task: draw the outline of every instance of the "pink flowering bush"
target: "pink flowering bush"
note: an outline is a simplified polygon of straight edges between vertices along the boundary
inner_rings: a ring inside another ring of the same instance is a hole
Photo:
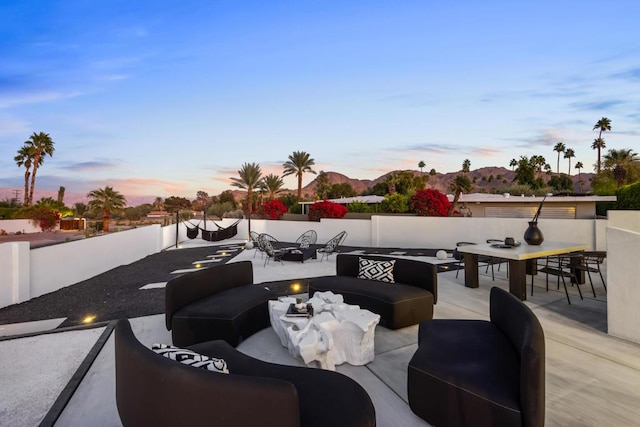
[[[340,204],[325,200],[323,201],[317,202],[311,205],[309,210],[308,217],[310,221],[320,221],[321,218],[340,218],[344,217],[348,210],[347,207]]]
[[[421,216],[447,216],[451,204],[445,195],[439,191],[434,189],[426,189],[417,191],[411,198],[410,203],[410,210]]]
[[[279,200],[272,200],[264,203],[259,209],[259,213],[263,218],[267,219],[276,220],[281,219],[284,214],[288,210],[286,206]]]

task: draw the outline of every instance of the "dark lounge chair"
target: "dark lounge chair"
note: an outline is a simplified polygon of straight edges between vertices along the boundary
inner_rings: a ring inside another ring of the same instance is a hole
[[[319,369],[272,364],[255,359],[237,351],[224,341],[211,341],[188,347],[193,351],[206,356],[225,359],[230,374],[217,373],[182,364],[158,354],[137,340],[127,319],[118,320],[115,330],[115,364],[117,409],[123,426],[172,426],[230,426],[239,427],[252,426],[280,427],[317,426],[372,427],[376,422],[374,407],[367,393],[358,383],[343,374]]]
[[[418,348],[408,365],[408,392],[409,404],[413,412],[431,424],[438,426],[512,426],[543,427],[545,419],[545,348],[544,333],[536,316],[527,306],[510,293],[493,286],[490,297],[490,321],[478,320],[428,320],[420,323]]]

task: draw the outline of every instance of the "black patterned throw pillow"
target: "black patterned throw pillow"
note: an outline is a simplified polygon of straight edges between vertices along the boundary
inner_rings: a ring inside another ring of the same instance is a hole
[[[393,272],[395,260],[387,261],[380,261],[363,258],[359,258],[359,272],[357,278],[364,279],[381,281],[391,283],[395,283]]]
[[[219,373],[230,374],[225,360],[221,359],[213,358],[194,352],[190,350],[164,344],[152,344],[152,350],[157,353],[172,360],[194,367]]]

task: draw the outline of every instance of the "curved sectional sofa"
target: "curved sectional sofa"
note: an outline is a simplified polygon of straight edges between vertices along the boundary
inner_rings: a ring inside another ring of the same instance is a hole
[[[410,259],[381,256],[345,254],[338,254],[336,264],[336,276],[326,276],[311,279],[309,285],[309,295],[319,291],[330,291],[343,295],[345,303],[359,306],[381,315],[381,324],[391,329],[397,329],[417,324],[423,320],[433,319],[433,307],[437,300],[437,267],[429,263]],[[360,258],[376,261],[395,261],[393,269],[394,283],[358,278],[360,270]]]

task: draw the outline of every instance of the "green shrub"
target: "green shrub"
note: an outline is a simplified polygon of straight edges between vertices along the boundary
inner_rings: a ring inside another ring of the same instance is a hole
[[[366,213],[373,212],[372,208],[369,204],[357,201],[352,203],[348,204],[348,210],[349,212],[360,213]]]
[[[637,183],[629,185],[620,188],[617,192],[617,200],[616,207],[617,209],[634,210],[640,210],[640,183]]]
[[[383,196],[385,197],[381,204],[381,208],[383,212],[394,213],[404,213],[408,212],[409,208],[409,198],[405,195],[398,193],[394,193]]]

